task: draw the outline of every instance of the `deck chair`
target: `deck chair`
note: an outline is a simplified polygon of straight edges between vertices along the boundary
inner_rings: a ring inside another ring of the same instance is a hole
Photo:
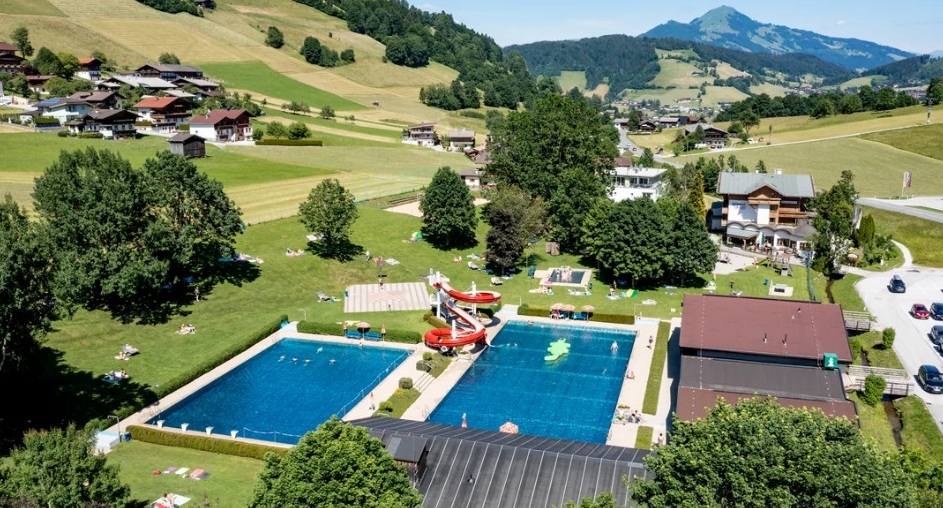
[[[319,291],[317,295],[319,301],[332,301],[332,297],[329,296],[324,293]]]

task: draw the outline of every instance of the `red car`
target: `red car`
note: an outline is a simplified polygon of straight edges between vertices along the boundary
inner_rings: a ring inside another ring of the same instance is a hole
[[[914,318],[919,319],[930,319],[930,313],[928,309],[925,305],[919,303],[915,303],[911,309],[911,314]]]

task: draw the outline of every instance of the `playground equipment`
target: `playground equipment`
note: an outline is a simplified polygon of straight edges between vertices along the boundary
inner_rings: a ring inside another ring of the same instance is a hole
[[[545,361],[555,361],[564,355],[568,354],[570,347],[565,338],[561,338],[549,344],[548,351],[549,355],[544,357]]]
[[[475,343],[483,340],[490,344],[485,328],[477,318],[477,305],[495,303],[500,300],[501,294],[494,291],[478,291],[473,283],[471,290],[467,292],[460,292],[451,287],[440,273],[436,272],[429,277],[430,285],[437,290],[437,298],[436,303],[437,317],[443,318],[443,308],[453,316],[451,328],[441,328],[428,331],[424,336],[425,342],[428,346],[438,348],[452,348]],[[470,314],[459,306],[457,302],[472,303],[472,313]],[[456,327],[459,320],[466,325],[462,328]]]

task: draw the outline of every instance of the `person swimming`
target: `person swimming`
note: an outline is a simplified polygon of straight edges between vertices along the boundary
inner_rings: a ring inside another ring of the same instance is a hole
[[[310,359],[305,359],[305,365],[308,365],[311,361]]]
[[[321,353],[323,351],[323,347],[319,347],[316,351],[317,353]]]
[[[332,365],[334,365],[336,362],[337,361],[333,358],[331,358],[329,362]]]
[[[281,355],[280,359],[278,361],[280,362],[285,360],[286,358],[286,356],[285,355]]]
[[[613,351],[617,351],[618,349],[618,345],[616,341],[614,341],[611,346],[611,350]]]
[[[298,358],[297,357],[293,357],[292,359],[293,360],[291,361],[296,363],[298,360]]]

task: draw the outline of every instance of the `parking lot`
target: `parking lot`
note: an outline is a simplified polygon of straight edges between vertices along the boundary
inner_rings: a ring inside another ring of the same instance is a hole
[[[857,288],[867,307],[881,328],[892,327],[897,331],[894,349],[908,373],[915,375],[920,365],[927,364],[935,365],[943,371],[943,357],[935,345],[930,341],[929,334],[931,327],[935,324],[943,324],[941,321],[915,319],[910,314],[911,306],[915,303],[922,303],[928,307],[934,302],[943,302],[943,270],[918,268],[911,268],[870,275],[858,283]],[[916,394],[925,400],[939,427],[943,428],[943,394],[930,394],[918,387]],[[906,284],[906,293],[896,294],[889,291],[887,287],[893,274],[900,275]]]

